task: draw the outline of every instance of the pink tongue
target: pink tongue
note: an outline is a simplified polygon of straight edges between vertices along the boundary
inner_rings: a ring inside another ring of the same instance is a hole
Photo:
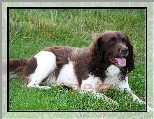
[[[126,59],[124,58],[115,58],[120,66],[122,67],[126,66]]]

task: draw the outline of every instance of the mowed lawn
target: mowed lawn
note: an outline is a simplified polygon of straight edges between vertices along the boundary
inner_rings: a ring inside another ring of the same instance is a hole
[[[145,22],[146,10],[144,9],[77,9],[9,9],[9,16],[9,58],[23,58],[27,59],[34,55],[46,47],[55,45],[62,46],[85,47],[89,46],[93,39],[93,35],[97,33],[101,33],[105,31],[112,30],[121,31],[129,36],[134,47],[135,61],[135,68],[129,75],[129,83],[131,88],[137,96],[139,96],[141,100],[146,100],[146,76],[145,71],[146,65],[145,60],[146,46],[145,48],[146,38],[145,34],[146,32],[146,26]],[[140,111],[145,110],[145,106],[136,102],[133,102],[131,96],[128,96],[127,92],[121,92],[115,89],[111,89],[105,94],[112,99],[118,102],[120,106],[117,106],[101,99],[97,99],[93,97],[90,93],[83,94],[79,94],[77,91],[69,90],[59,86],[52,87],[52,89],[45,91],[37,89],[31,88],[27,88],[24,82],[23,78],[18,77],[9,79],[9,95],[8,101],[10,111]]]

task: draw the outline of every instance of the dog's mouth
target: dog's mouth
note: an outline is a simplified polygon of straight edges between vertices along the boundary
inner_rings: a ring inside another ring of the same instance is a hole
[[[119,67],[125,67],[126,65],[126,59],[124,58],[116,58],[112,56],[110,56],[109,59],[109,61]]]

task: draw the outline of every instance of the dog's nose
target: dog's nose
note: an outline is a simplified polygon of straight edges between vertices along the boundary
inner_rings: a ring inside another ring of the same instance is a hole
[[[120,50],[121,55],[123,56],[127,56],[128,54],[128,47],[122,47]]]

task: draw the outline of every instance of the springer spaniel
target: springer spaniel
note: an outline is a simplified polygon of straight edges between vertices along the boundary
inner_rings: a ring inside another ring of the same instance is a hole
[[[42,89],[50,89],[52,85],[63,85],[78,91],[83,92],[87,92],[87,91],[92,93],[96,96],[103,98],[107,100],[111,100],[102,93],[111,87],[117,87],[122,90],[126,89],[132,96],[134,101],[136,100],[140,103],[145,103],[136,96],[131,90],[128,83],[128,78],[127,74],[134,68],[134,59],[133,48],[128,37],[120,32],[113,31],[109,31],[104,33],[97,36],[94,40],[91,46],[86,48],[64,47],[62,46],[48,47],[38,53],[33,57],[28,60],[22,59],[11,59],[9,62],[9,70],[11,74],[24,75],[28,80],[27,87],[36,87]],[[39,85],[43,83],[46,86]],[[111,101],[115,103],[115,101]]]

